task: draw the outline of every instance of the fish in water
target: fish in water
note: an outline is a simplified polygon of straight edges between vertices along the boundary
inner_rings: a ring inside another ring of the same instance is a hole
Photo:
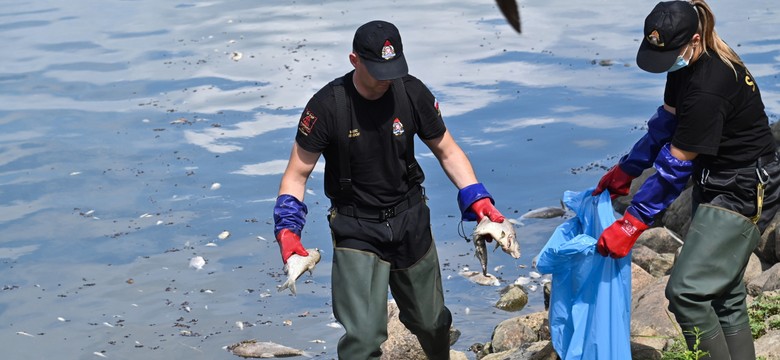
[[[521,23],[519,9],[516,0],[496,0],[497,5],[508,22],[518,33],[521,33]]]
[[[270,342],[259,342],[255,340],[245,340],[227,347],[227,349],[235,355],[247,358],[269,358],[282,357],[305,356],[310,357],[312,356],[302,350],[297,349]]]
[[[520,216],[520,219],[532,218],[541,219],[548,219],[558,217],[562,217],[566,212],[566,208],[562,201],[560,207],[553,206],[543,207],[531,210]]]
[[[474,283],[485,286],[500,286],[500,281],[494,275],[490,274],[484,274],[478,271],[472,271],[465,269],[461,271],[460,270],[459,274]]]
[[[321,255],[318,248],[311,248],[307,250],[309,256],[301,256],[297,254],[294,254],[288,258],[287,262],[284,267],[284,270],[288,277],[287,281],[278,288],[278,293],[285,289],[289,288],[293,295],[296,295],[296,281],[303,273],[307,271],[313,276],[313,271],[316,265],[321,259]]]
[[[488,237],[495,241],[496,241],[496,249],[500,246],[504,252],[517,259],[521,256],[519,245],[516,239],[516,232],[514,226],[510,221],[496,222],[492,222],[488,217],[484,217],[477,226],[473,232],[472,236],[475,241],[480,238],[487,240]]]

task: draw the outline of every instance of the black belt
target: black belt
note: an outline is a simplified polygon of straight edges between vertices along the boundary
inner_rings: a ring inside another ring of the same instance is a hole
[[[333,208],[340,214],[352,217],[378,220],[383,221],[389,218],[391,218],[407,210],[413,206],[421,202],[425,195],[424,188],[421,186],[416,186],[407,193],[404,199],[392,207],[384,208],[373,208],[359,207],[352,205],[341,205],[333,204]]]
[[[758,168],[762,168],[765,165],[767,165],[774,162],[778,160],[778,156],[777,152],[772,152],[759,157],[757,160],[756,165]]]
[[[761,156],[754,161],[745,163],[737,164],[730,166],[712,166],[703,168],[703,170],[708,171],[724,173],[742,173],[750,171],[755,171],[756,168],[761,168],[774,162],[778,161],[778,156],[777,152],[771,152]]]

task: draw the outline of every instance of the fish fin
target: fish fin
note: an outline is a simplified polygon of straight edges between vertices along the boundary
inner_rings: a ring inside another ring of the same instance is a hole
[[[293,295],[297,295],[296,286],[295,282],[293,281],[289,286],[289,288]]]

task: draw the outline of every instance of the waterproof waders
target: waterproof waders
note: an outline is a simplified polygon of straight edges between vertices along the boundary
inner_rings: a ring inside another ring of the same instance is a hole
[[[337,320],[344,326],[346,333],[339,341],[338,346],[339,359],[379,359],[381,355],[380,345],[387,339],[387,289],[389,284],[399,309],[399,319],[419,340],[428,358],[434,360],[449,358],[449,329],[452,321],[450,312],[444,305],[438,258],[435,247],[432,242],[429,252],[416,264],[406,269],[390,271],[390,265],[371,253],[352,249],[336,248],[334,252],[332,275],[332,290],[334,314]]]
[[[730,359],[734,360],[753,359],[755,350],[750,333],[746,302],[746,292],[743,276],[748,261],[760,238],[760,231],[750,219],[738,213],[708,204],[701,204],[697,209],[679,256],[674,265],[666,289],[666,296],[669,301],[669,309],[676,317],[691,350],[696,340],[693,329],[698,329],[700,343],[698,348],[709,353],[709,359]]]

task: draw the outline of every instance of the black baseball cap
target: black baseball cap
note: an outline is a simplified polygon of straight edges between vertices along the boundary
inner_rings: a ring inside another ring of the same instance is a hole
[[[699,22],[697,12],[691,2],[683,1],[673,1],[659,2],[645,20],[644,29],[644,36],[637,55],[637,64],[641,69],[653,73],[662,73],[667,71],[675,62],[681,48],[686,45],[697,31]]]
[[[369,73],[377,80],[387,80],[399,78],[408,74],[408,67],[403,52],[403,47],[400,34],[397,28],[392,24],[388,22],[379,20],[374,20],[359,27],[356,31],[353,41],[353,51],[361,58]]]

